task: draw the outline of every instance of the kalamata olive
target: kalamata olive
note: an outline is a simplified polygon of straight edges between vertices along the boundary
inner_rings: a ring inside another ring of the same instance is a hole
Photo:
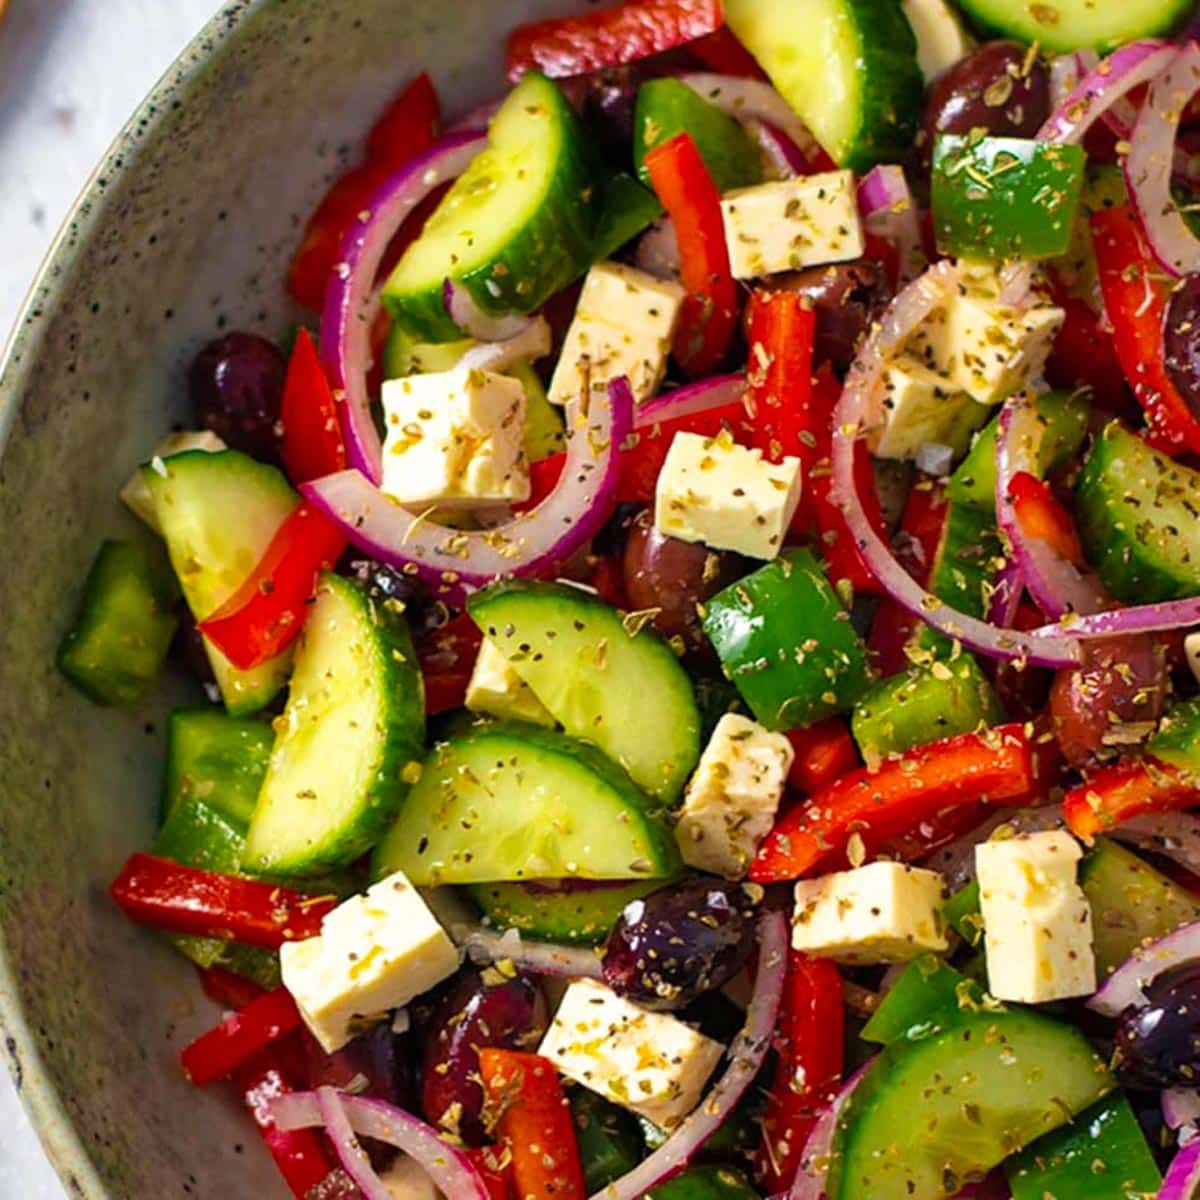
[[[243,332],[232,332],[206,345],[193,360],[189,375],[190,396],[199,421],[224,439],[229,446],[266,461],[278,461],[279,423],[286,364],[279,349],[266,338]]]
[[[712,879],[699,879],[661,889],[626,906],[607,943],[603,963],[604,980],[615,992],[653,1010],[676,1010],[687,1006],[704,993],[724,985],[743,967],[754,945],[756,906],[762,890],[750,885]]]
[[[828,362],[839,371],[848,369],[864,337],[891,297],[891,287],[883,267],[864,258],[856,262],[813,267],[776,277],[774,284],[777,288],[796,292],[809,299],[817,313],[814,349],[816,363]]]
[[[626,594],[635,610],[656,610],[652,623],[667,638],[680,637],[687,650],[698,651],[708,648],[697,606],[746,572],[743,558],[729,552],[712,550],[700,543],[690,543],[662,534],[655,528],[651,513],[645,510],[633,523],[625,547],[623,571]]]
[[[344,563],[344,573],[364,584],[372,596],[377,599],[398,601],[404,605],[404,615],[414,636],[419,637],[444,625],[449,618],[449,611],[445,603],[432,597],[427,586],[419,577],[402,572],[389,565],[372,559],[353,558]]]
[[[1139,728],[1148,735],[1163,709],[1169,676],[1165,668],[1165,652],[1162,640],[1148,635],[1128,635],[1090,643],[1085,651],[1085,663],[1080,667],[1057,672],[1050,694],[1050,710],[1055,736],[1067,762],[1079,767],[1107,747],[1126,747],[1137,742]]]
[[[929,163],[935,138],[941,133],[964,134],[980,129],[993,136],[1033,137],[1050,114],[1049,74],[1046,68],[1027,47],[1011,41],[992,41],[984,44],[954,65],[934,82],[927,95],[919,140],[923,161]]]
[[[1163,330],[1163,346],[1166,365],[1169,375],[1194,415],[1200,418],[1200,274],[1192,274],[1183,278],[1173,289],[1165,312]]]
[[[605,558],[616,557],[623,554],[631,531],[637,517],[644,510],[644,505],[636,502],[622,502],[616,506],[613,514],[592,541],[593,553]]]
[[[546,1028],[546,1005],[537,983],[521,975],[505,980],[495,970],[466,970],[456,979],[438,1005],[426,1029],[421,1079],[421,1098],[424,1114],[433,1125],[458,1135],[467,1145],[482,1145],[488,1140],[482,1114],[484,1098],[479,1075],[479,1049],[488,1046],[523,1049],[535,1048]]]
[[[628,167],[634,128],[634,119],[638,89],[646,80],[697,68],[696,60],[686,51],[670,51],[637,62],[599,71],[588,77],[588,89],[583,104],[583,113],[589,128],[609,157]]]
[[[1123,1081],[1132,1086],[1152,1087],[1195,1086],[1200,1083],[1200,963],[1191,963],[1163,974],[1146,988],[1147,1006],[1140,1008],[1130,1008],[1120,1018],[1115,1034],[1114,1060]]]

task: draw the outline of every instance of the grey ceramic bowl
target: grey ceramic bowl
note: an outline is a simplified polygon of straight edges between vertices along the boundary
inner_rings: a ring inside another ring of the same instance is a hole
[[[197,346],[221,328],[248,328],[279,336],[293,318],[280,283],[303,221],[382,101],[419,66],[430,70],[449,109],[461,111],[500,90],[503,33],[518,21],[573,7],[562,0],[248,0],[224,6],[126,126],[61,232],[0,367],[0,1032],[5,1056],[69,1194],[96,1200],[269,1197],[286,1195],[241,1111],[217,1089],[199,1094],[182,1079],[175,1060],[179,1047],[214,1018],[188,966],[154,936],[125,922],[104,891],[126,855],[152,838],[162,760],[162,718],[172,698],[161,694],[142,712],[95,709],[64,685],[52,661],[98,541],[127,522],[114,498],[121,480],[174,421],[186,420],[185,365]]]

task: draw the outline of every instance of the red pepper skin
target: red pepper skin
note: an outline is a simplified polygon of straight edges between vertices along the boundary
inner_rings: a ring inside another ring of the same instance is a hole
[[[1047,379],[1054,387],[1069,391],[1082,386],[1091,388],[1096,405],[1108,410],[1119,410],[1129,402],[1121,366],[1114,349],[1114,338],[1100,327],[1100,318],[1084,300],[1070,294],[1061,284],[1055,286],[1052,278],[1055,303],[1064,310],[1064,322],[1056,338],[1046,366]]]
[[[751,879],[762,884],[799,879],[843,860],[852,834],[858,834],[868,857],[922,824],[956,807],[985,800],[996,802],[1028,793],[1035,783],[1030,739],[1021,725],[1004,725],[980,734],[965,734],[920,746],[884,762],[874,773],[866,767],[850,773],[783,815],[763,843],[749,874]]]
[[[481,1075],[488,1100],[498,1113],[497,1134],[510,1153],[516,1194],[523,1200],[583,1200],[587,1197],[572,1116],[554,1065],[539,1055],[487,1047],[479,1051]]]
[[[681,278],[686,291],[673,356],[686,373],[696,378],[711,373],[725,357],[737,324],[738,288],[731,272],[720,201],[720,195],[695,144],[685,132],[654,148],[644,160],[655,192],[674,223],[681,259]]]
[[[347,541],[340,529],[306,501],[302,501],[283,522],[254,571],[228,601],[199,625],[200,630],[240,669],[251,669],[279,655],[294,641],[303,627],[321,571],[331,568],[343,554]]]
[[[1045,542],[1062,558],[1082,570],[1087,566],[1071,514],[1054,495],[1049,485],[1027,472],[1017,472],[1010,481],[1008,490],[1016,518],[1026,536]]]
[[[308,939],[320,933],[322,918],[337,905],[335,898],[307,896],[297,891],[249,879],[186,866],[139,852],[131,856],[110,888],[111,897],[133,921],[165,931],[231,940],[275,950],[287,941]]]
[[[1085,840],[1101,834],[1137,815],[1176,811],[1200,805],[1200,781],[1181,769],[1152,758],[1125,761],[1095,772],[1084,783],[1067,793],[1062,804],[1064,818],[1072,832]]]
[[[283,434],[281,452],[287,473],[293,484],[297,485],[344,469],[348,462],[336,404],[312,337],[306,328],[301,328],[297,336],[288,367],[282,400],[281,419]]]
[[[687,46],[687,51],[702,62],[710,71],[725,75],[765,80],[767,76],[758,63],[727,26],[723,26],[713,32],[690,42]]]
[[[219,966],[215,966],[198,970],[203,991],[213,1002],[227,1009],[238,1011],[265,994],[265,989],[256,983]]]
[[[510,1200],[513,1194],[512,1169],[511,1157],[496,1147],[468,1148],[464,1151],[472,1161],[482,1179],[490,1200]]]
[[[1155,281],[1156,267],[1132,209],[1128,205],[1094,212],[1090,221],[1106,312],[1113,329],[1113,346],[1126,378],[1147,418],[1147,441],[1166,454],[1200,453],[1200,424],[1169,377],[1164,360],[1162,334],[1166,305],[1165,290]]]
[[[844,1067],[844,1020],[843,983],[837,967],[828,959],[815,959],[793,950],[789,957],[784,996],[774,1045],[779,1061],[763,1120],[763,1140],[755,1157],[756,1176],[767,1195],[788,1189],[795,1176],[807,1141],[823,1107],[839,1087]]]
[[[833,716],[807,727],[791,731],[786,735],[796,753],[788,776],[788,782],[791,787],[809,796],[820,791],[861,765],[855,743],[845,722],[841,717]]]
[[[750,302],[748,392],[753,421],[752,447],[761,450],[765,459],[777,463],[787,456],[800,459],[805,484],[818,457],[818,442],[813,405],[813,351],[817,313],[794,292],[768,292],[760,290],[754,293]]]
[[[185,1074],[194,1085],[202,1087],[230,1075],[281,1037],[298,1029],[303,1020],[290,993],[282,986],[259,997],[238,1012],[229,1014],[214,1028],[193,1041],[181,1052],[180,1061]]]
[[[724,24],[720,0],[628,0],[622,3],[577,16],[531,23],[516,28],[509,36],[506,61],[508,81],[514,83],[529,70],[538,69],[551,78],[572,76],[629,63],[669,50],[716,31]]]

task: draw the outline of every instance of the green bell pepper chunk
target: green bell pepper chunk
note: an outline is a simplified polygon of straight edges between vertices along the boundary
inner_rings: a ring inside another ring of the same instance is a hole
[[[860,1034],[864,1040],[885,1045],[901,1037],[916,1036],[955,1015],[964,1007],[977,1007],[983,998],[982,990],[964,975],[933,955],[924,955],[910,962],[899,975]]]
[[[972,880],[946,900],[942,906],[942,914],[946,924],[954,928],[969,946],[974,947],[981,945],[984,931],[981,913],[980,887],[977,880]]]
[[[643,1157],[643,1145],[636,1118],[583,1087],[570,1092],[569,1101],[588,1196],[600,1192],[615,1180],[632,1170]]]
[[[1153,756],[1184,771],[1200,776],[1200,698],[1194,698],[1172,707],[1162,720],[1159,728],[1146,744],[1146,751]]]
[[[653,192],[624,171],[615,171],[606,175],[601,182],[600,212],[594,239],[593,256],[597,261],[609,258],[622,246],[629,242],[663,215],[664,209]]]
[[[933,148],[932,207],[938,249],[942,254],[1001,262],[1013,258],[1038,259],[1060,256],[1069,249],[1085,173],[1086,155],[1080,146],[1043,143],[1027,139],[968,135],[940,135]]]

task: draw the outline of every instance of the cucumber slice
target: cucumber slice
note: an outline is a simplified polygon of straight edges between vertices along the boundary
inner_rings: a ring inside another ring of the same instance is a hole
[[[626,905],[663,885],[663,879],[622,882],[537,881],[528,883],[495,883],[471,885],[468,892],[490,924],[502,929],[516,929],[529,937],[572,944],[597,945],[605,941]]]
[[[256,873],[309,874],[351,863],[377,841],[400,805],[423,756],[425,698],[412,641],[402,617],[386,604],[378,605],[353,581],[328,573],[323,576],[297,649],[295,673],[247,838],[243,862]]]
[[[170,714],[167,732],[167,759],[163,806],[164,816],[168,818],[177,806],[192,797],[203,799],[244,829],[249,824],[266,771],[274,738],[272,727],[263,721],[233,718],[215,709],[176,709]]]
[[[299,500],[280,472],[235,450],[217,452],[189,451],[142,466],[142,475],[154,504],[156,519],[191,612],[199,621],[209,616],[235,592],[260,560],[281,523]],[[263,709],[283,687],[292,658],[288,652],[247,672],[234,667],[219,650],[206,642],[206,650],[228,712],[242,716]]]
[[[1197,499],[1200,495],[1200,473],[1180,465],[1149,447],[1140,439],[1113,421],[1104,428],[1090,451],[1076,485],[1076,518],[1086,556],[1097,570],[1108,590],[1118,599],[1138,604],[1200,595],[1200,526],[1197,522]]]
[[[912,148],[924,91],[915,37],[898,0],[808,0],[803,5],[790,0],[726,0],[725,15],[730,28],[758,61],[822,146],[839,165],[862,173],[879,162],[902,161]]]
[[[376,852],[374,868],[377,879],[401,869],[417,887],[553,878],[596,879],[663,879],[679,870],[678,854],[670,831],[647,811],[646,799],[622,770],[586,743],[532,726],[495,724],[437,746],[425,764],[398,817]]]
[[[1089,47],[1106,53],[1127,42],[1168,33],[1192,10],[1191,0],[1015,0],[958,0],[960,7],[983,31],[1037,44],[1044,53],[1061,53]]]
[[[618,612],[593,595],[571,586],[513,581],[496,584],[470,597],[467,608],[478,627],[491,639],[568,734],[592,742],[623,767],[643,790],[665,805],[674,801],[698,760],[700,720],[690,680],[671,649],[647,626],[632,635]]]
[[[488,144],[442,200],[418,238],[408,248],[383,288],[383,302],[411,333],[430,342],[451,341],[463,336],[443,304],[443,282],[448,276],[466,285],[479,308],[489,313],[530,312],[585,271],[590,263],[598,200],[587,139],[577,116],[557,86],[535,71],[524,76],[491,121]]]
[[[956,1193],[967,1179],[980,1177],[1010,1154],[1063,1124],[1113,1089],[1113,1077],[1079,1030],[1028,1010],[966,1012],[926,1037],[893,1041],[880,1055],[851,1096],[838,1123],[827,1190],[830,1200],[941,1200]]]
[[[691,1166],[686,1171],[659,1185],[646,1195],[646,1200],[758,1200],[759,1195],[740,1171],[729,1165]]]

